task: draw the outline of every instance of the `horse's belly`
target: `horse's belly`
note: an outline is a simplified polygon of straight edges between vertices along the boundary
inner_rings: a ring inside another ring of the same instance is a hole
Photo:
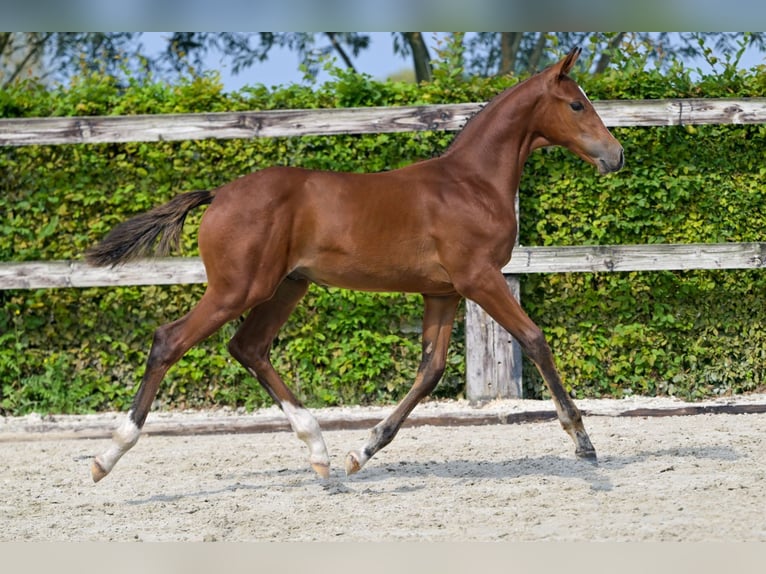
[[[291,275],[302,277],[320,285],[337,287],[354,290],[386,292],[407,292],[437,294],[454,292],[454,288],[447,273],[440,267],[436,269],[414,268],[404,265],[392,268],[388,267],[377,268],[371,265],[330,268],[311,266],[298,266]]]

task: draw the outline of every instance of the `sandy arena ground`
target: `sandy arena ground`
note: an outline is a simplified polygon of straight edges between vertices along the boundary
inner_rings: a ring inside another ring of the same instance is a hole
[[[345,453],[365,441],[367,429],[325,431],[325,437],[334,467],[329,480],[320,480],[308,466],[306,447],[289,431],[169,436],[160,431],[197,420],[205,424],[280,419],[277,409],[248,413],[151,413],[143,437],[102,482],[93,485],[89,472],[90,459],[108,445],[108,433],[123,415],[0,418],[0,541],[630,541],[766,541],[766,414],[701,414],[690,416],[616,416],[635,408],[670,409],[685,405],[671,399],[632,399],[625,401],[577,401],[586,414],[585,423],[600,456],[597,467],[574,458],[574,445],[555,420],[517,424],[433,425],[407,427],[358,474],[347,478],[342,470]],[[500,401],[478,408],[460,402],[426,403],[416,408],[412,418],[448,414],[455,417],[551,410],[551,403],[531,401]],[[382,417],[390,408],[317,410],[320,420]],[[765,394],[711,401],[705,404],[766,405]]]

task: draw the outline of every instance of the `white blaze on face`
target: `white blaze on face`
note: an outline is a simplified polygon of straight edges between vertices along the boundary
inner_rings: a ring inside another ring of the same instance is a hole
[[[587,95],[584,91],[583,88],[578,85],[577,87],[585,99],[586,101],[590,103],[590,101]]]

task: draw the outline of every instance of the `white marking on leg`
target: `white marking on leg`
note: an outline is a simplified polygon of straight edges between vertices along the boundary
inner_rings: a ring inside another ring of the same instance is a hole
[[[369,439],[359,450],[355,451],[355,455],[360,469],[368,462],[370,458],[367,454],[368,450],[371,445],[372,439]]]
[[[283,402],[281,407],[297,437],[306,443],[309,448],[310,454],[309,463],[329,466],[329,457],[325,443],[318,423],[315,418],[308,410],[303,407],[297,407],[287,402]]]
[[[128,415],[119,428],[113,433],[112,442],[108,450],[96,458],[97,462],[106,473],[110,472],[119,459],[131,448],[135,445],[140,435],[140,430],[132,419],[133,412],[131,410]]]
[[[348,454],[345,462],[347,475],[357,472],[368,462],[371,457],[368,452],[373,451],[377,451],[377,446],[380,440],[379,435],[380,431],[379,427],[383,425],[385,421],[380,421],[370,432],[367,440],[360,449],[351,451]]]

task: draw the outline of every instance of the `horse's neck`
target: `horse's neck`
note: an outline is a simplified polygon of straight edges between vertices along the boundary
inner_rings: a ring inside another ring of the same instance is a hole
[[[533,134],[530,123],[536,98],[531,90],[535,88],[525,82],[505,91],[489,103],[486,107],[467,123],[443,157],[450,158],[483,179],[491,182],[499,191],[515,193],[519,183],[524,164],[532,148]]]

